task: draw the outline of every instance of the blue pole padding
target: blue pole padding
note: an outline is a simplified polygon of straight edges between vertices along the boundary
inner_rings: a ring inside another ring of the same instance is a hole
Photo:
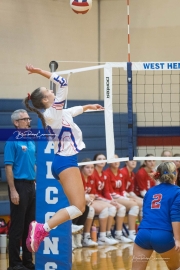
[[[37,142],[37,158],[36,199],[36,218],[37,222],[43,223],[51,217],[54,213],[63,208],[70,205],[64,193],[59,181],[54,179],[51,173],[51,165],[54,155],[53,142],[45,140]],[[41,244],[35,257],[36,270],[70,270],[72,267],[72,249],[71,226],[71,220],[64,223],[51,230],[49,236],[45,238]],[[42,128],[39,122],[39,128]]]
[[[134,153],[133,148],[133,102],[132,85],[132,64],[131,62],[127,62],[127,86],[128,98],[127,102],[128,112],[128,154],[129,160],[133,160]]]

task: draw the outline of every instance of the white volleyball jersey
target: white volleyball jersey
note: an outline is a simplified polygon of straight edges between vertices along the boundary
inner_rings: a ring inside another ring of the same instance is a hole
[[[54,153],[65,156],[69,156],[77,154],[81,150],[86,147],[82,139],[82,133],[80,129],[73,121],[73,117],[83,113],[83,106],[77,106],[67,109],[63,109],[64,104],[67,97],[68,89],[66,80],[55,73],[53,73],[50,79],[52,81],[57,85],[55,101],[54,101],[53,105],[44,112],[44,116],[49,132],[56,135],[54,139]]]
[[[67,109],[63,109],[62,118],[62,127],[59,133],[58,139],[58,142],[56,138],[54,145],[55,153],[65,156],[70,156],[79,153],[84,147],[85,149],[85,145],[82,139],[82,133],[79,127],[74,123],[73,118],[74,117],[78,115],[83,113],[83,107],[81,106],[77,106]]]
[[[43,114],[47,125],[51,127],[53,129],[61,129],[62,125],[62,110],[64,106],[65,101],[67,98],[68,90],[67,81],[63,78],[55,73],[52,73],[52,75],[50,79],[52,81],[56,84],[56,96],[53,104],[50,108],[46,109],[44,113]]]

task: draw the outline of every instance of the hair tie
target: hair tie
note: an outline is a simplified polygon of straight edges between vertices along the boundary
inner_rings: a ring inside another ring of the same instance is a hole
[[[164,171],[163,174],[168,174],[168,172],[166,171]]]
[[[28,100],[32,99],[31,98],[31,96],[28,92]]]
[[[153,177],[155,179],[159,179],[160,177],[160,173],[158,172],[156,172]]]

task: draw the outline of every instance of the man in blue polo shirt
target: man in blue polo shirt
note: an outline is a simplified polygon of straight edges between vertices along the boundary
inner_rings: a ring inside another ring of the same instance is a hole
[[[10,205],[10,213],[11,223],[9,233],[9,266],[8,270],[24,270],[35,269],[32,257],[32,253],[28,251],[26,244],[26,240],[28,233],[29,225],[35,218],[35,164],[36,160],[35,155],[35,142],[25,136],[23,136],[30,127],[30,122],[31,120],[26,110],[21,109],[13,112],[11,116],[11,120],[16,129],[13,133],[12,137],[6,142],[4,150],[4,160],[9,193]],[[22,260],[20,257],[20,244],[22,240]]]

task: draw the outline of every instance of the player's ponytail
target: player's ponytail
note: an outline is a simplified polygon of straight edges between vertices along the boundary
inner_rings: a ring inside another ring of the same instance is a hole
[[[42,102],[43,97],[44,97],[42,93],[40,88],[37,88],[37,89],[33,91],[31,95],[28,92],[28,96],[24,99],[24,103],[27,109],[31,111],[36,113],[40,119],[44,128],[45,130],[46,128],[46,124],[43,114],[37,109],[45,109],[45,107],[43,103]],[[32,107],[29,105],[29,101],[31,101],[34,107]]]
[[[176,176],[176,167],[174,163],[175,162],[164,162],[162,163],[158,166],[157,171],[154,177],[156,178],[156,174],[158,179],[161,183],[169,183],[173,184],[175,180]]]

